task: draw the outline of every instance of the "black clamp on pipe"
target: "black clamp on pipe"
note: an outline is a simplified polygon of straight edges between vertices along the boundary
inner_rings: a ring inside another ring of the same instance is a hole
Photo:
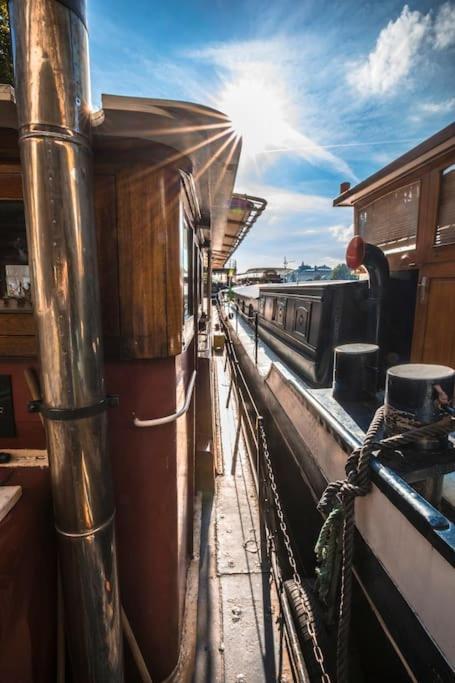
[[[100,401],[94,404],[77,408],[51,408],[45,405],[41,399],[28,402],[28,412],[33,413],[41,413],[47,419],[57,421],[66,421],[82,419],[94,416],[106,410],[110,407],[117,407],[119,404],[119,395],[108,395]]]

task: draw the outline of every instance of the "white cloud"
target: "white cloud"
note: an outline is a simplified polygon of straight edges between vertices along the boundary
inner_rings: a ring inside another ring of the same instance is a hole
[[[343,244],[347,244],[347,243],[353,236],[353,226],[352,224],[348,226],[342,225],[335,225],[329,228],[328,231],[337,241]]]
[[[282,261],[285,255],[295,263],[300,263],[303,259],[306,263],[319,264],[326,262],[329,256],[337,263],[343,260],[344,245],[352,234],[352,209],[334,208],[330,198],[321,195],[304,193],[280,188],[271,184],[249,183],[247,189],[253,194],[266,198],[268,202],[267,208],[234,257],[238,259],[239,267],[243,269],[260,265],[273,266]]]
[[[443,114],[448,113],[455,110],[455,97],[439,102],[432,102],[422,103],[420,106],[421,111],[428,114]]]
[[[424,15],[418,11],[412,11],[405,4],[399,17],[394,21],[390,21],[386,27],[381,30],[374,49],[368,56],[365,62],[358,62],[352,66],[352,70],[347,77],[348,81],[362,96],[387,94],[393,92],[398,86],[410,73],[419,56],[419,51],[431,27],[431,14]]]
[[[239,191],[245,191],[249,194],[257,196],[264,197],[267,201],[267,208],[264,216],[279,215],[285,213],[285,215],[306,213],[319,214],[332,211],[332,200],[327,197],[319,195],[311,195],[285,189],[271,185],[263,184],[248,183],[247,187]]]
[[[451,4],[450,2],[445,2],[440,8],[434,22],[434,48],[438,50],[445,49],[455,44],[455,4]]]
[[[293,235],[297,235],[306,236],[319,234],[322,231],[315,229],[310,229],[312,228],[308,229],[305,229],[297,231],[294,231]]]

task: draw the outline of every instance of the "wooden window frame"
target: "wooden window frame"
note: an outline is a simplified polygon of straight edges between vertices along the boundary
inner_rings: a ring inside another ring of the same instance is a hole
[[[447,155],[437,166],[429,171],[425,177],[426,193],[425,200],[426,198],[425,210],[425,214],[422,218],[421,234],[418,243],[417,260],[418,264],[422,266],[428,263],[443,263],[449,261],[455,261],[455,244],[436,246],[434,243],[439,213],[439,204],[441,184],[441,176],[443,171],[455,163],[455,155],[452,151],[451,155]]]
[[[424,164],[406,175],[400,177],[365,197],[354,206],[354,234],[359,235],[359,218],[360,212],[373,202],[389,193],[415,182],[420,181],[420,194],[416,241],[416,248],[397,254],[391,254],[387,256],[391,271],[407,270],[421,267],[428,263],[441,263],[455,260],[455,245],[434,246],[434,239],[438,216],[440,181],[440,174],[446,168],[455,163],[455,150],[452,149],[443,153],[431,161]]]

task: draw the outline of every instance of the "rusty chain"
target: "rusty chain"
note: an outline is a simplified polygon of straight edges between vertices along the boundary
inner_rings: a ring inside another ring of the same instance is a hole
[[[287,558],[293,574],[293,579],[300,593],[301,598],[304,605],[306,604],[301,578],[297,567],[295,558],[287,528],[272,466],[266,435],[263,425],[260,422],[258,426],[260,434],[265,465],[270,487],[273,495],[275,510],[279,521],[279,525],[283,538],[287,554]],[[330,675],[326,672],[324,657],[318,642],[314,621],[309,618],[307,624],[308,632],[312,640],[313,652],[315,658],[318,663],[321,670],[321,683],[331,683]]]

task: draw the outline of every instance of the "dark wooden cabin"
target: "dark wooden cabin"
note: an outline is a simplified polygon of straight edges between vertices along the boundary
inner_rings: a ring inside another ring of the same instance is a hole
[[[415,291],[414,322],[410,357],[414,361],[455,366],[455,291],[455,124],[451,124],[356,186],[345,190],[334,201],[334,206],[353,206],[355,234],[380,247],[387,256],[393,279],[409,282]]]

